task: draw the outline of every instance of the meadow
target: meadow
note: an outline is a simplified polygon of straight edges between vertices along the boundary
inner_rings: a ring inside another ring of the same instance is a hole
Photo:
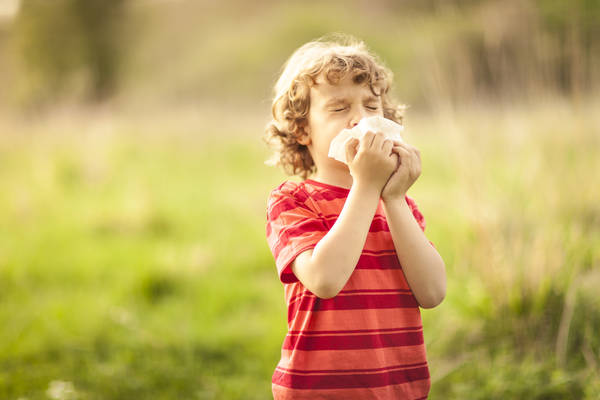
[[[263,163],[270,153],[260,139],[261,117],[249,118],[248,129],[232,133],[215,125],[201,125],[196,114],[139,122],[112,113],[82,112],[75,118],[71,112],[41,120],[4,122],[0,139],[0,325],[0,399],[176,399],[265,399],[270,397],[270,380],[286,330],[284,295],[265,236],[266,198],[270,190],[288,177]],[[600,187],[598,183],[600,136],[599,101],[592,99],[578,105],[556,100],[525,108],[506,106],[440,110],[436,115],[408,113],[405,138],[422,151],[423,173],[408,193],[416,200],[427,222],[426,233],[447,263],[448,295],[438,308],[422,311],[432,380],[431,399],[597,399],[600,392],[600,297],[596,294],[600,279]]]
[[[409,191],[426,219],[426,234],[446,261],[448,292],[442,305],[422,312],[434,399],[600,400],[600,156],[600,7],[594,1],[510,0],[348,1],[231,2],[139,0],[73,0],[0,2],[0,400],[150,399],[255,400],[271,398],[271,376],[279,358],[287,322],[284,294],[265,235],[267,197],[271,190],[290,177],[263,163],[271,154],[261,137],[269,115],[271,90],[283,61],[301,44],[331,32],[348,32],[365,41],[395,75],[393,95],[407,104],[405,139],[422,151],[422,174]]]

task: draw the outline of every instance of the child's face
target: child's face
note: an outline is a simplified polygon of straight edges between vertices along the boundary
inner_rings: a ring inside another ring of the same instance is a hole
[[[316,84],[310,89],[310,107],[307,125],[305,129],[308,135],[300,143],[307,144],[318,171],[330,169],[344,169],[349,172],[347,165],[328,156],[329,147],[332,140],[342,129],[354,127],[362,118],[376,115],[383,116],[381,97],[374,95],[366,83],[360,84],[352,82],[352,77],[349,73],[345,78],[339,81],[337,85],[331,85],[320,75],[316,80]]]

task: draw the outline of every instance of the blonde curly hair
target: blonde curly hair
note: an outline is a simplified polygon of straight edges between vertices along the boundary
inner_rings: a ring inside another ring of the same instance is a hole
[[[276,152],[264,164],[282,167],[287,175],[298,175],[305,179],[317,170],[307,146],[297,141],[304,133],[310,108],[310,89],[315,83],[318,76],[322,75],[331,84],[336,84],[350,73],[355,84],[368,84],[374,95],[381,96],[384,117],[402,124],[405,106],[396,104],[390,97],[389,91],[393,80],[393,74],[366,46],[364,42],[346,34],[332,34],[307,43],[296,50],[285,63],[281,74],[274,87],[274,98],[272,104],[272,120],[267,124],[263,140]]]

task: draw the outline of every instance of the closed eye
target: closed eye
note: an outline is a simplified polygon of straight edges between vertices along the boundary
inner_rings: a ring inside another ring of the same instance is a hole
[[[374,107],[367,106],[365,107],[371,110],[376,110],[379,108],[375,106],[376,107]]]

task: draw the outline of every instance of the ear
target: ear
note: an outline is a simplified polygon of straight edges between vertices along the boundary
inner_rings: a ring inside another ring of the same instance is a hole
[[[308,126],[303,126],[305,127],[300,127],[298,131],[299,135],[297,139],[298,143],[305,145],[309,145],[311,143],[310,130]]]

